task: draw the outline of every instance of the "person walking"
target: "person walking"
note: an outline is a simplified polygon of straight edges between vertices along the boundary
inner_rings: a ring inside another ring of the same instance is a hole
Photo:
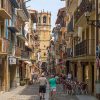
[[[32,73],[32,82],[34,85],[34,70]]]
[[[50,92],[51,97],[56,94],[56,85],[57,87],[56,81],[56,77],[55,79],[54,75],[51,75],[51,78],[49,80]]]
[[[38,71],[34,72],[34,79],[33,84],[37,83],[38,79],[38,72],[36,72]]]
[[[68,80],[72,80],[72,73],[70,71],[68,74]]]
[[[44,99],[44,98],[46,91],[46,86],[48,81],[47,80],[44,74],[43,72],[38,81],[39,83],[39,90],[40,96],[40,100],[43,99]]]

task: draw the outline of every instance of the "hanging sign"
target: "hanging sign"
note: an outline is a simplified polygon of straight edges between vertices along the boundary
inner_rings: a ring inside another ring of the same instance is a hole
[[[14,57],[9,57],[9,64],[16,64],[16,58]]]

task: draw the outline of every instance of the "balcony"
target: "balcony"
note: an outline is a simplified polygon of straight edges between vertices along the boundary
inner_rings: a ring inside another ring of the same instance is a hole
[[[28,12],[26,8],[25,3],[23,3],[19,9],[17,9],[19,15],[22,19],[24,21],[28,21],[28,15],[29,17]]]
[[[26,40],[24,27],[22,25],[21,30],[22,31],[15,34],[20,38],[25,41]]]
[[[76,45],[75,46],[75,56],[94,56],[95,54],[95,50],[94,46],[95,48],[95,43],[94,39],[89,39],[91,40],[85,40]]]
[[[81,27],[83,23],[83,26],[85,24],[87,24],[83,22],[86,22],[85,14],[84,13],[88,10],[92,12],[94,10],[94,6],[93,1],[91,2],[88,1],[90,0],[82,0],[82,1],[78,7],[77,8],[75,12],[74,13],[74,18],[75,20],[74,21],[75,25],[80,25]]]
[[[0,18],[3,19],[11,19],[11,4],[9,0],[2,0],[0,4],[1,5],[0,10]]]
[[[8,27],[9,30],[14,33],[17,32],[19,32],[19,28],[17,26],[17,20],[15,19],[17,19],[16,15],[13,14],[11,21],[11,23]]]
[[[7,39],[1,38],[0,39],[0,54],[5,54],[6,53],[7,54],[8,53],[9,41]]]

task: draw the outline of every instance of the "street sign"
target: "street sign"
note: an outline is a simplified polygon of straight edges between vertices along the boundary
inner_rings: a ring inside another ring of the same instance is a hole
[[[16,64],[16,58],[14,57],[9,57],[9,64]]]

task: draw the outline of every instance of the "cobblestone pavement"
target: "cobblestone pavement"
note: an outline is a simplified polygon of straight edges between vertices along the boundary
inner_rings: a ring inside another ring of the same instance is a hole
[[[39,100],[39,92],[38,94],[39,87],[37,83],[36,85],[24,86],[19,86],[19,87],[8,92],[6,92],[1,95],[0,96],[0,100]],[[77,95],[79,96],[71,95],[73,96],[65,94],[63,91],[62,85],[58,85],[57,87],[57,91],[56,98],[55,100],[97,100],[97,99],[91,96]],[[45,96],[46,99],[44,100],[50,100],[49,97],[49,89],[47,86],[47,92]]]
[[[0,100],[39,100],[39,95],[38,91],[39,87],[38,85],[31,85],[29,86],[21,86],[15,89],[5,93],[0,96]]]

